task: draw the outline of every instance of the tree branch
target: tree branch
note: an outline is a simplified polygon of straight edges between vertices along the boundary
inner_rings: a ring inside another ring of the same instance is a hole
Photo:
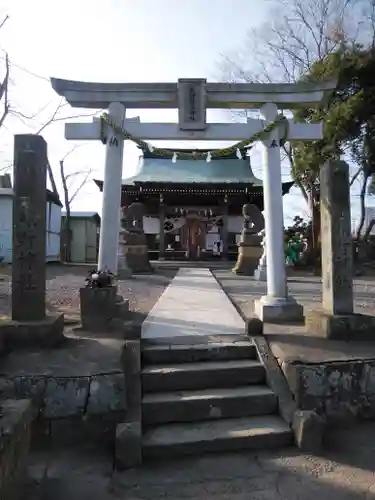
[[[352,186],[360,174],[363,170],[363,166],[359,167],[356,173],[355,173],[350,181],[350,187]]]
[[[9,18],[9,15],[6,15],[4,19],[0,22],[0,29],[1,29]]]
[[[69,206],[72,203],[78,194],[87,182],[90,175],[91,175],[92,171],[92,169],[89,169],[86,173],[80,184],[76,190],[73,194],[69,199]],[[77,174],[78,176],[78,173]]]
[[[0,101],[4,100],[4,107],[2,115],[0,119],[0,128],[2,127],[7,116],[9,112],[10,107],[9,106],[8,91],[9,93],[9,82],[10,66],[8,54],[7,52],[5,61],[6,65],[6,73],[2,83],[1,82],[0,91]]]

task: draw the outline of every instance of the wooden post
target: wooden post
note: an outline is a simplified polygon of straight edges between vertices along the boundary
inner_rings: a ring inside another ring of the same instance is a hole
[[[165,218],[165,207],[164,202],[162,194],[160,197],[159,214],[159,222],[160,226],[159,233],[159,260],[165,260],[165,232],[164,228]]]
[[[223,244],[222,259],[225,260],[229,259],[228,258],[228,202],[227,197],[226,195],[223,203],[222,206],[223,215],[222,218],[223,222],[222,231],[221,229]]]

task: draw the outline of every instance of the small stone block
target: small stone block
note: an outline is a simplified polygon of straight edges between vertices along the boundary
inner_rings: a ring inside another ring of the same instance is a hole
[[[375,317],[362,314],[343,314],[333,315],[323,310],[310,310],[305,312],[305,325],[307,333],[319,337],[334,340],[338,340],[375,341]]]
[[[119,470],[123,470],[135,467],[142,464],[142,438],[141,421],[134,421],[132,422],[119,423],[116,428],[115,449],[115,467]]]
[[[295,441],[298,448],[304,451],[312,453],[317,453],[321,450],[323,445],[324,425],[324,419],[315,412],[314,411],[298,410],[294,413],[292,426],[295,436]]]
[[[46,316],[44,320],[29,322],[22,322],[10,320],[0,320],[0,337],[3,341],[6,349],[9,350],[20,348],[38,347],[39,348],[51,348],[59,346],[63,342],[65,338],[63,333],[64,329],[64,314]]]
[[[141,344],[140,340],[126,340],[125,343],[122,354],[122,360],[123,371],[125,375],[126,387],[126,399],[127,417],[129,421],[141,421],[142,388],[141,385]]]
[[[279,323],[298,322],[303,320],[304,314],[303,306],[295,301],[285,301],[284,303],[276,304],[269,304],[263,303],[261,299],[254,301],[254,311],[256,315],[262,322],[271,323]]]
[[[256,336],[263,335],[263,322],[258,318],[252,317],[254,318],[248,318],[246,322],[246,331],[248,336]]]
[[[84,287],[80,288],[80,303],[82,327],[86,330],[99,331],[107,329],[112,318],[116,317],[117,307],[118,302],[117,297],[117,286],[109,286],[111,287],[95,288]]]

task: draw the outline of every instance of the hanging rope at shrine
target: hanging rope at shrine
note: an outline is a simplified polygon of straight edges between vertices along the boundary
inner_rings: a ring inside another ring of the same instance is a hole
[[[249,148],[251,144],[263,139],[281,124],[285,124],[285,131],[284,136],[280,141],[280,146],[285,143],[288,137],[289,125],[287,118],[283,115],[279,115],[274,121],[270,123],[262,130],[254,134],[248,139],[240,141],[233,145],[225,148],[221,148],[206,152],[193,151],[189,152],[177,152],[172,149],[159,148],[155,147],[143,140],[134,136],[122,127],[110,120],[108,113],[103,113],[100,118],[100,138],[103,144],[106,144],[107,138],[105,134],[106,126],[110,127],[116,135],[122,136],[123,140],[132,140],[143,151],[149,151],[155,155],[172,159],[172,162],[176,162],[177,159],[188,160],[205,160],[209,162],[213,159],[227,157],[235,151],[238,159],[243,159],[241,150]]]

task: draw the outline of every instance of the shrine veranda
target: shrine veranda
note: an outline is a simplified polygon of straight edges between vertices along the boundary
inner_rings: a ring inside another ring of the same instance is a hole
[[[118,262],[119,218],[122,194],[123,140],[132,140],[145,152],[173,162],[188,160],[221,161],[234,153],[241,161],[244,149],[249,149],[252,143],[260,141],[262,145],[263,169],[263,185],[267,262],[267,295],[255,302],[255,312],[261,318],[297,319],[302,316],[302,309],[292,297],[288,296],[284,252],[284,231],[281,170],[281,147],[283,141],[304,141],[319,140],[324,136],[322,123],[297,123],[284,117],[280,111],[291,110],[301,107],[316,107],[336,85],[332,82],[289,84],[241,84],[210,83],[203,79],[182,79],[175,83],[120,84],[78,82],[51,78],[53,89],[73,107],[109,110],[100,118],[94,118],[92,123],[67,123],[64,136],[69,140],[102,140],[106,148],[106,153],[103,186],[103,202],[99,252],[99,269],[108,269],[116,274]],[[148,143],[153,140],[238,141],[235,145],[220,150],[188,151],[155,148]],[[206,112],[208,108],[251,109],[260,109],[261,119],[248,118],[246,123],[207,123]],[[178,109],[179,123],[142,123],[139,118],[126,118],[126,109]],[[159,204],[164,207],[165,195],[159,192]],[[227,210],[228,198],[225,192],[223,198],[224,206],[223,213]]]

